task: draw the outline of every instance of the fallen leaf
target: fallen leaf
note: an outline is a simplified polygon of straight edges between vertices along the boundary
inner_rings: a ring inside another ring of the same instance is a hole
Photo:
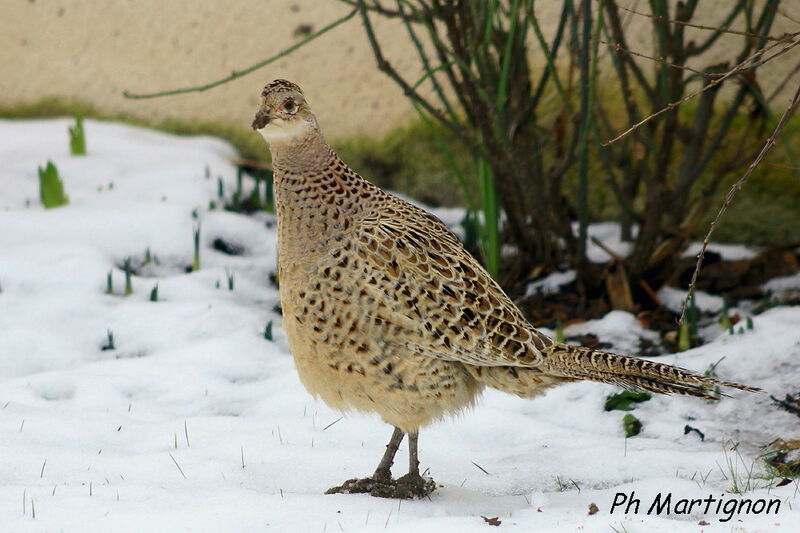
[[[481,516],[481,517],[488,525],[495,526],[500,526],[502,522],[496,517],[489,518],[485,516]]]
[[[591,515],[593,515],[599,512],[599,510],[598,506],[594,503],[590,503],[589,508],[588,514]]]

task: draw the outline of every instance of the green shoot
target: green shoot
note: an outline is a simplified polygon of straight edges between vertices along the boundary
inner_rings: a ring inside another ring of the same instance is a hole
[[[273,341],[273,332],[272,334],[273,321],[269,320],[266,325],[263,335],[265,339],[269,341]]]
[[[725,359],[725,355],[716,362],[712,364],[705,370],[704,375],[710,377],[717,377],[716,369],[721,362]],[[721,390],[719,386],[714,386],[710,388],[710,394],[714,397],[708,399],[707,402],[711,403],[719,401],[721,398]]]
[[[157,302],[158,300],[158,292],[159,286],[157,282],[151,291],[149,298],[151,302]]]
[[[565,337],[562,322],[560,317],[556,318],[555,337],[557,342],[561,343],[565,342]]]
[[[105,345],[101,346],[101,350],[104,351],[115,350],[114,336],[112,330],[108,329],[107,332],[107,340]]]
[[[132,279],[131,258],[127,257],[123,262],[123,268],[125,272],[125,284],[124,295],[127,296],[133,294]]]
[[[263,208],[261,201],[260,184],[260,180],[256,179],[254,181],[254,187],[249,197],[248,202],[252,209],[258,210]]]
[[[499,209],[494,181],[489,164],[483,159],[479,159],[478,163],[477,172],[479,187],[479,199],[483,216],[479,228],[479,242],[482,256],[487,270],[495,280],[499,279],[500,259],[499,218]]]
[[[105,294],[113,294],[113,270],[109,270],[106,281],[106,289]]]
[[[68,128],[70,143],[70,151],[73,156],[87,155],[86,147],[85,134],[83,126],[83,117],[79,115],[75,117],[75,125]]]
[[[723,297],[723,306],[721,314],[719,318],[719,323],[723,330],[728,330],[732,326],[732,322],[729,313],[729,309],[727,297]]]
[[[689,326],[690,339],[693,347],[699,345],[698,329],[699,315],[699,311],[696,305],[695,293],[693,293],[690,298],[690,307],[687,319]]]
[[[752,317],[748,316],[746,319],[746,328],[749,330],[753,330],[754,328]]]
[[[694,294],[692,294],[689,300],[689,306],[686,313],[685,320],[681,323],[678,334],[677,347],[678,351],[685,351],[691,348],[699,345],[698,328],[699,311],[696,305]]]
[[[40,198],[44,207],[48,209],[65,205],[69,203],[69,198],[64,192],[63,183],[60,178],[56,166],[49,159],[45,168],[39,167],[38,171],[40,190]]]
[[[625,437],[628,438],[639,434],[642,428],[642,424],[636,417],[631,414],[626,414],[622,419],[623,428],[625,433]]]
[[[464,215],[460,223],[464,233],[463,243],[466,249],[472,249],[476,246],[478,241],[477,230],[477,215],[474,210],[467,208]]]
[[[217,195],[219,199],[224,199],[224,184],[223,180],[221,176],[218,176],[217,181]]]
[[[194,272],[199,271],[200,267],[200,224],[198,223],[194,229],[194,250],[193,259],[191,267],[191,271]]]
[[[226,267],[225,272],[226,272],[227,284],[229,292],[234,290],[234,272],[229,269]]]
[[[691,347],[690,335],[689,331],[688,320],[686,320],[680,325],[678,333],[677,350],[680,351],[685,351],[690,349]]]

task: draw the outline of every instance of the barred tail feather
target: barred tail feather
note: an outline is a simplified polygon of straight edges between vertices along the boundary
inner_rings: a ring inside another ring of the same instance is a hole
[[[616,384],[621,386],[638,388],[657,393],[686,395],[707,398],[715,398],[719,395],[712,387],[729,387],[752,392],[762,392],[760,389],[699,374],[687,369],[644,359],[619,355],[587,348],[562,345],[557,347],[544,358],[543,367],[547,372],[560,376]]]

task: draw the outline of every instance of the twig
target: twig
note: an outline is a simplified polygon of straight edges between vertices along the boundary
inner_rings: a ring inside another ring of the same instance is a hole
[[[705,30],[757,38],[772,41],[783,41],[786,35],[777,37],[768,35],[762,35],[749,32],[729,29],[724,26],[720,27],[701,25],[679,20],[671,19],[658,15],[645,13],[621,6],[618,8],[630,13],[652,19],[657,21]]]
[[[688,303],[694,291],[697,279],[710,238],[719,221],[737,193],[755,169],[760,163],[768,151],[774,144],[777,137],[790,117],[796,109],[800,100],[800,85],[793,98],[781,117],[778,123],[755,159],[744,173],[731,188],[726,195],[717,215],[711,223],[703,241],[687,293],[684,299],[678,324],[682,324]]]
[[[652,288],[646,280],[642,279],[638,281],[640,286],[650,298],[659,308],[663,307],[663,303],[660,299],[657,294]]]
[[[145,99],[180,94],[195,92],[201,92],[229,82],[244,76],[269,64],[287,55],[311,41],[319,37],[325,33],[347,21],[355,15],[358,10],[354,9],[346,15],[338,19],[302,40],[271,57],[241,70],[233,71],[229,76],[203,85],[153,93],[131,93],[127,90],[122,93],[124,97],[132,99]]]
[[[418,23],[425,22],[424,15],[416,14],[410,15],[402,10],[399,6],[397,10],[384,7],[377,1],[371,5],[366,7],[367,10],[372,11],[387,18],[400,18],[406,21],[413,21]],[[346,4],[357,8],[359,4],[358,0],[338,0]],[[432,16],[432,13],[428,13],[427,16]]]
[[[724,75],[721,73],[711,73],[702,71],[683,65],[676,64],[665,60],[666,59],[649,56],[623,47],[618,43],[613,43],[601,40],[600,42],[614,49],[619,52],[623,52],[635,56],[650,60],[670,67],[689,71],[704,77],[720,77]]]
[[[591,241],[598,246],[610,256],[615,262],[626,263],[626,259],[615,252],[604,243],[596,237],[592,235]]]
[[[745,71],[767,62],[781,55],[795,47],[800,45],[800,39],[790,41],[790,44],[768,57],[760,59],[751,65],[749,63],[785,41],[780,41],[769,46],[759,50],[738,64],[722,76],[712,81],[705,85],[700,89],[687,95],[679,100],[670,103],[636,123],[623,132],[611,139],[601,143],[604,147],[614,143],[626,136],[654,118],[677,107],[704,92],[718,85],[735,74]],[[798,36],[800,32],[789,35],[790,40]]]
[[[339,418],[335,420],[323,428],[322,431],[324,431],[328,429],[343,419],[343,417],[339,417]]]
[[[178,463],[172,454],[168,452],[169,455],[172,460],[184,478],[185,479],[187,479],[187,477]]]

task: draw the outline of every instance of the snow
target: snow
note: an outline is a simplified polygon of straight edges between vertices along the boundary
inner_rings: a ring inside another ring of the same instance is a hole
[[[719,254],[722,260],[731,261],[753,260],[763,249],[759,247],[735,244],[710,243],[705,251]],[[692,242],[684,251],[682,257],[696,257],[700,252],[702,248],[702,242]]]
[[[530,297],[540,293],[546,295],[554,294],[560,291],[561,287],[575,281],[576,277],[576,273],[573,269],[562,272],[557,271],[549,274],[543,278],[531,282],[526,286],[525,297]]]
[[[800,290],[800,273],[795,273],[797,274],[774,278],[763,285],[763,290],[768,293],[776,293]]]
[[[593,334],[597,336],[600,342],[609,343],[612,351],[628,355],[636,354],[639,350],[640,339],[645,339],[658,343],[659,337],[656,332],[645,329],[632,313],[617,310],[610,312],[601,319],[590,320],[573,324],[563,329],[565,337],[569,337]]]
[[[660,289],[657,294],[663,305],[672,312],[680,314],[687,292],[686,290],[665,286]],[[694,291],[694,298],[696,307],[700,310],[715,313],[721,311],[724,306],[724,301],[722,297],[710,294],[703,291]]]
[[[607,252],[591,239],[595,238],[601,242],[610,250],[620,257],[627,257],[632,248],[632,243],[621,240],[621,228],[619,224],[615,222],[602,222],[589,225],[587,229],[588,239],[586,245],[586,253],[587,257],[591,262],[603,264],[608,262],[612,259]]]
[[[568,384],[530,401],[489,390],[474,410],[421,431],[421,461],[442,486],[428,500],[399,502],[360,495],[323,496],[324,489],[373,470],[391,432],[380,420],[359,414],[345,417],[310,398],[298,381],[275,308],[279,295],[268,279],[275,268],[275,234],[269,216],[251,217],[207,209],[220,175],[230,191],[236,178],[229,145],[211,138],[180,138],[119,124],[85,121],[89,156],[79,158],[68,155],[67,119],[32,121],[0,121],[0,424],[0,532],[303,531],[490,532],[481,515],[503,521],[498,531],[670,532],[800,530],[800,491],[796,482],[777,489],[761,478],[745,497],[778,497],[783,502],[779,515],[742,515],[722,524],[716,514],[660,515],[609,513],[616,493],[633,491],[644,500],[670,490],[676,498],[734,497],[728,464],[732,459],[742,480],[752,464],[761,475],[760,447],[778,437],[797,438],[797,417],[775,407],[767,394],[731,393],[734,398],[711,404],[691,398],[655,397],[632,412],[644,423],[641,435],[625,440],[619,411],[603,412],[603,401],[615,388],[593,383]],[[777,397],[796,392],[800,358],[800,308],[776,307],[754,318],[754,329],[739,335],[722,334],[713,343],[660,360],[702,371],[725,355],[717,370],[720,377],[758,385]],[[72,203],[47,211],[39,205],[36,169],[51,158],[57,165]],[[631,314],[616,313],[581,326],[618,346],[644,332]],[[147,248],[160,259],[133,278],[133,295],[122,297],[124,257],[141,262]],[[191,273],[193,226],[201,226],[201,270]],[[217,236],[242,246],[246,253],[234,257],[212,249]],[[115,295],[104,294],[107,271],[113,271]],[[274,321],[274,343],[262,338],[266,322]],[[682,430],[687,423],[705,433],[705,441]],[[149,302],[150,289],[158,282],[159,302]],[[101,350],[112,330],[116,349]],[[234,291],[227,290],[226,270],[234,275]],[[401,474],[406,461],[400,455],[394,472]],[[589,503],[599,506],[599,513],[588,515]]]

